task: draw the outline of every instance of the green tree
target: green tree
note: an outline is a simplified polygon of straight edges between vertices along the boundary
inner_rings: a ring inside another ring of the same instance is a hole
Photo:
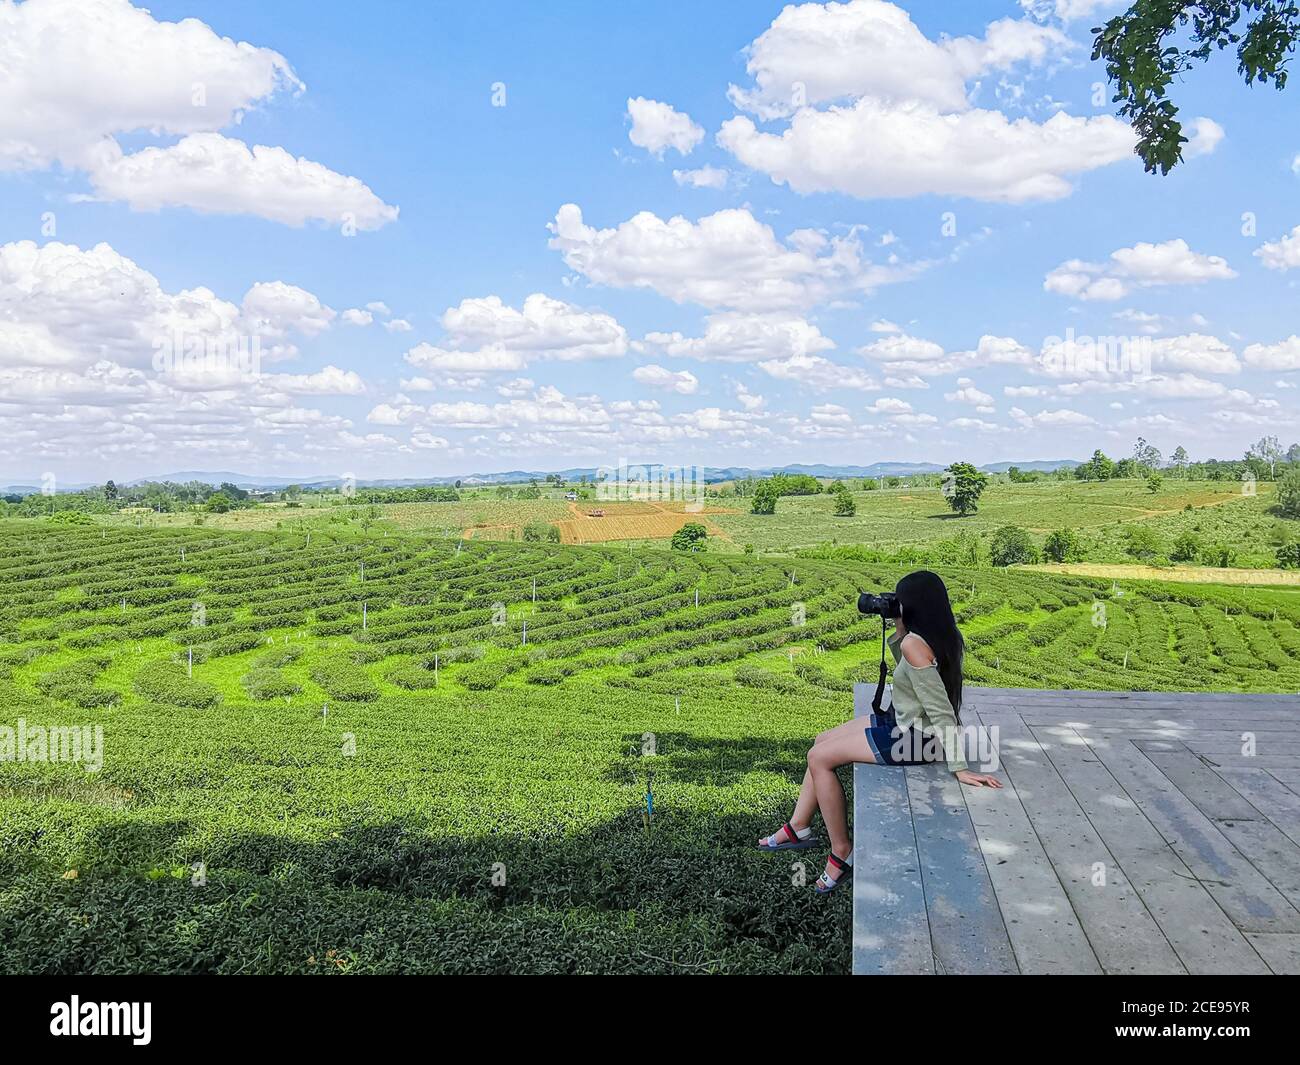
[[[206,509],[211,512],[218,513],[224,513],[232,510],[233,504],[229,496],[225,492],[219,491],[208,498],[206,505]]]
[[[1300,569],[1300,540],[1278,548],[1276,552],[1276,562],[1278,567],[1290,569]]]
[[[1139,560],[1148,561],[1154,560],[1163,554],[1165,549],[1164,543],[1155,529],[1147,525],[1133,525],[1125,528],[1126,548],[1129,555]]]
[[[1175,539],[1173,547],[1170,553],[1170,558],[1175,561],[1182,562],[1192,562],[1198,557],[1201,547],[1198,537],[1189,530],[1182,533]]]
[[[833,515],[839,517],[853,517],[856,513],[856,504],[850,492],[842,486],[834,494],[834,504]]]
[[[1050,533],[1044,542],[1043,553],[1046,558],[1058,563],[1073,561],[1080,557],[1081,553],[1077,535],[1072,529],[1064,528]]]
[[[1300,8],[1294,0],[1135,0],[1128,10],[1094,29],[1093,60],[1104,60],[1106,73],[1115,90],[1113,101],[1120,104],[1119,114],[1131,124],[1138,136],[1136,150],[1147,172],[1166,174],[1182,159],[1185,142],[1177,108],[1168,97],[1169,86],[1213,52],[1235,46],[1238,72],[1248,85],[1272,82],[1279,91],[1286,85],[1286,65],[1300,35]],[[1186,32],[1186,43],[1170,40]]]
[[[754,489],[751,509],[751,513],[769,515],[775,514],[776,504],[779,494],[777,488],[770,479],[759,480]]]
[[[988,482],[988,477],[971,464],[957,461],[947,468],[943,484],[943,491],[952,510],[963,517],[975,513],[978,508],[978,501]]]
[[[1274,478],[1276,464],[1283,459],[1284,453],[1277,436],[1265,436],[1250,447],[1247,452],[1247,459],[1256,459],[1269,465],[1269,479]]]
[[[1116,475],[1115,463],[1098,448],[1089,461],[1075,468],[1075,475],[1078,479],[1087,480],[1109,480]]]
[[[1148,477],[1146,483],[1149,492],[1155,494],[1159,492],[1163,482],[1163,477],[1158,473],[1153,472]]]
[[[702,523],[688,522],[675,532],[671,538],[670,544],[672,549],[687,551],[705,551],[707,538],[707,529]]]
[[[1188,454],[1184,447],[1180,445],[1175,448],[1171,456],[1170,465],[1180,476],[1185,476],[1187,467],[1190,461]]]
[[[1162,463],[1162,456],[1160,451],[1140,436],[1135,445],[1133,457],[1138,464],[1153,470],[1158,469]]]
[[[1001,567],[1017,564],[1033,563],[1038,561],[1039,555],[1030,535],[1026,530],[1018,526],[1006,525],[995,531],[990,542],[990,559],[993,565]]]
[[[1205,565],[1224,568],[1232,567],[1236,561],[1236,549],[1228,545],[1219,544],[1208,547],[1202,552],[1202,560]]]
[[[1282,475],[1277,484],[1276,493],[1278,510],[1285,518],[1300,519],[1300,467],[1293,466]]]
[[[114,480],[108,480],[104,487],[104,496],[106,500],[115,501],[118,495],[118,490]]]

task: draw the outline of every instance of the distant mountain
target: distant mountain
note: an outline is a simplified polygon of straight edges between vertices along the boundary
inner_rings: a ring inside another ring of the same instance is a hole
[[[900,477],[940,472],[946,467],[934,463],[878,462],[868,465],[794,464],[753,468],[745,467],[703,468],[702,475],[707,483],[766,477],[775,473],[804,474],[826,479]],[[460,485],[509,484],[542,481],[549,475],[557,474],[566,481],[595,480],[599,469],[591,467],[557,470],[521,470],[416,478],[357,478],[357,487],[402,487]],[[272,490],[294,485],[317,489],[340,487],[344,479],[336,474],[294,477],[232,472],[184,471],[139,478],[121,483],[132,486],[147,482],[201,482],[215,486],[228,482],[246,490]],[[1049,471],[1081,464],[1078,460],[1058,459],[991,463],[979,467],[986,472],[1001,473],[1013,466],[1025,471]],[[629,469],[648,471],[650,476],[663,476],[663,471],[677,469],[657,463],[629,464]],[[0,488],[2,494],[31,494],[41,491],[37,485],[13,485]],[[58,492],[75,492],[92,486],[84,483],[59,483]]]
[[[242,488],[264,487],[269,488],[280,488],[292,484],[322,484],[341,483],[341,478],[324,475],[317,475],[305,478],[257,475],[229,472],[212,472],[187,471],[138,478],[124,483],[131,486],[149,482],[164,482],[185,483],[196,481],[216,486],[222,483],[230,483]]]
[[[1013,466],[1023,471],[1030,472],[1051,472],[1061,468],[1073,468],[1083,464],[1078,460],[1066,459],[1056,460],[1033,460],[991,463],[978,467],[984,471],[994,473],[1003,473]]]

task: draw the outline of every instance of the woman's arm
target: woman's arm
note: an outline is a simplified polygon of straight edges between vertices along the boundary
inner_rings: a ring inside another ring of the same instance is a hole
[[[901,643],[902,654],[913,668],[913,686],[926,712],[926,716],[938,730],[948,768],[962,784],[1001,788],[1001,782],[991,775],[971,772],[964,758],[961,742],[960,727],[930,647],[918,634],[912,634]]]

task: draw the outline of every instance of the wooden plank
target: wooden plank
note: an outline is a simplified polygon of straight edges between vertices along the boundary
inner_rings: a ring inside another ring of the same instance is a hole
[[[1060,849],[1042,838],[1028,811],[1031,806],[1038,812],[1046,800],[1032,772],[1010,774],[1009,759],[1020,765],[1029,757],[1006,746],[1029,735],[1021,725],[1021,734],[999,732],[1004,789],[968,789],[963,791],[1021,973],[1102,973],[1103,966],[1081,923],[1091,908],[1078,915],[1072,900],[1080,883],[1066,881],[1059,866],[1069,863],[1069,846]],[[1182,971],[1182,967],[1134,893],[1127,891],[1121,897],[1129,903],[1122,915],[1112,912],[1098,924],[1099,931],[1112,924],[1118,933],[1123,926],[1115,918],[1131,918],[1136,924],[1145,919],[1151,942],[1134,947],[1132,928],[1117,936],[1102,935],[1102,950],[1121,972],[1137,971],[1153,957],[1165,965],[1146,970],[1156,972]],[[1073,822],[1067,830],[1091,829],[1040,750],[1038,754],[1048,773],[1056,777],[1057,795],[1073,807]],[[1028,782],[1023,797],[1019,789],[1022,779]],[[1073,869],[1074,873],[1087,877],[1087,869]]]
[[[1003,789],[969,789],[964,795],[1020,973],[1026,974],[1099,974],[1103,971],[1012,784],[1008,782]]]
[[[1191,706],[1199,704],[1208,706],[1239,705],[1268,705],[1291,708],[1300,707],[1300,694],[1289,692],[1244,693],[1226,692],[1160,692],[1112,691],[1093,689],[1061,689],[1057,690],[972,686],[966,689],[972,699],[985,703],[1057,703],[1069,705],[1082,705],[1096,703],[1178,703]]]
[[[1300,932],[1300,913],[1230,842],[1215,823],[1205,815],[1128,740],[1091,740],[1091,749],[1191,871],[1241,931],[1280,932]]]
[[[1254,735],[1257,745],[1278,743],[1289,744],[1300,741],[1300,720],[1294,725],[1277,725],[1267,728],[1242,727],[1226,729],[1217,729],[1196,725],[1185,727],[1165,727],[1150,725],[1146,727],[1104,726],[1093,726],[1086,730],[1088,734],[1121,735],[1130,738],[1184,740],[1192,739],[1229,748],[1240,748],[1244,742],[1243,735]]]
[[[1191,751],[1151,751],[1140,741],[1135,744],[1200,811],[1215,822],[1226,839],[1296,907],[1300,910],[1300,848],[1260,811]]]
[[[1300,848],[1274,825],[1265,818],[1254,820],[1218,821],[1219,829],[1233,845],[1292,905],[1296,910],[1300,912]]]
[[[1268,971],[1260,957],[1170,846],[1108,769],[1079,737],[1074,744],[1032,730],[1109,852],[1142,899],[1146,907],[1187,970],[1192,974],[1263,973]],[[1087,862],[1106,861],[1104,851],[1083,856]],[[1116,871],[1105,866],[1107,883]]]
[[[1262,814],[1205,763],[1186,747],[1180,744],[1171,749],[1168,745],[1156,745],[1144,740],[1134,740],[1134,745],[1207,817],[1217,820],[1264,818]]]
[[[1269,967],[1273,973],[1283,975],[1300,975],[1300,936],[1293,933],[1247,933],[1247,938]]]
[[[1244,727],[1244,721],[1256,722],[1259,727],[1292,730],[1300,725],[1300,712],[1262,707],[1240,707],[1230,714],[1202,707],[1137,706],[1133,705],[1092,707],[1087,705],[1047,706],[1017,704],[1013,707],[977,708],[977,712],[987,717],[1016,715],[1045,722],[1077,720],[1086,722],[1095,727],[1107,727],[1118,721],[1136,721],[1144,723],[1146,727],[1188,727],[1229,728]]]
[[[937,972],[947,974],[1012,974],[1018,971],[1008,934],[960,785],[943,764],[908,767],[905,771],[932,939]]]
[[[1252,768],[1287,770],[1300,769],[1300,755],[1271,755],[1267,754],[1245,755],[1238,753],[1232,753],[1205,751],[1196,746],[1192,740],[1187,745],[1216,766],[1241,769]]]
[[[982,715],[990,724],[1005,720],[1008,716],[1020,718],[1032,727],[1057,728],[1076,728],[1088,734],[1097,733],[1104,735],[1108,732],[1118,734],[1126,732],[1168,732],[1183,736],[1204,730],[1213,730],[1217,722],[1211,720],[1199,721],[1182,718],[1176,719],[1109,718],[1103,719],[1091,717],[1084,711],[1052,717],[1042,715],[1033,711],[1026,711],[1016,715]],[[1249,718],[1240,722],[1240,728],[1261,733],[1269,730],[1274,734],[1295,735],[1289,724]]]
[[[934,973],[934,963],[918,853],[903,769],[860,764],[854,766],[854,842],[852,966],[853,974],[903,974]],[[863,701],[857,691],[867,686],[855,685],[855,716],[862,719],[864,706],[869,714],[870,690]]]
[[[1280,782],[1266,770],[1258,768],[1237,769],[1231,768],[1219,768],[1215,771],[1295,843],[1300,844],[1300,796]]]
[[[1185,971],[1177,956],[1120,865],[1101,839],[1043,748],[1027,726],[1020,722],[998,727],[1003,768],[1024,800],[1025,808],[1099,960],[1107,973],[1179,973]],[[1106,883],[1102,887],[1093,882],[1097,862],[1106,870]]]
[[[1300,769],[1292,768],[1270,768],[1269,772],[1277,779],[1292,790],[1300,794]]]

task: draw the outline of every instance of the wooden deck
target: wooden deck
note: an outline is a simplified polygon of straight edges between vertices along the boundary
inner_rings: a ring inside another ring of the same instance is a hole
[[[1300,973],[1300,695],[1183,694],[967,688],[962,724],[995,729],[1003,790],[964,788],[940,765],[896,769],[859,764],[854,771],[853,973]],[[874,686],[855,689],[855,714],[867,716]],[[1244,734],[1254,740],[1254,753],[1243,753]]]

